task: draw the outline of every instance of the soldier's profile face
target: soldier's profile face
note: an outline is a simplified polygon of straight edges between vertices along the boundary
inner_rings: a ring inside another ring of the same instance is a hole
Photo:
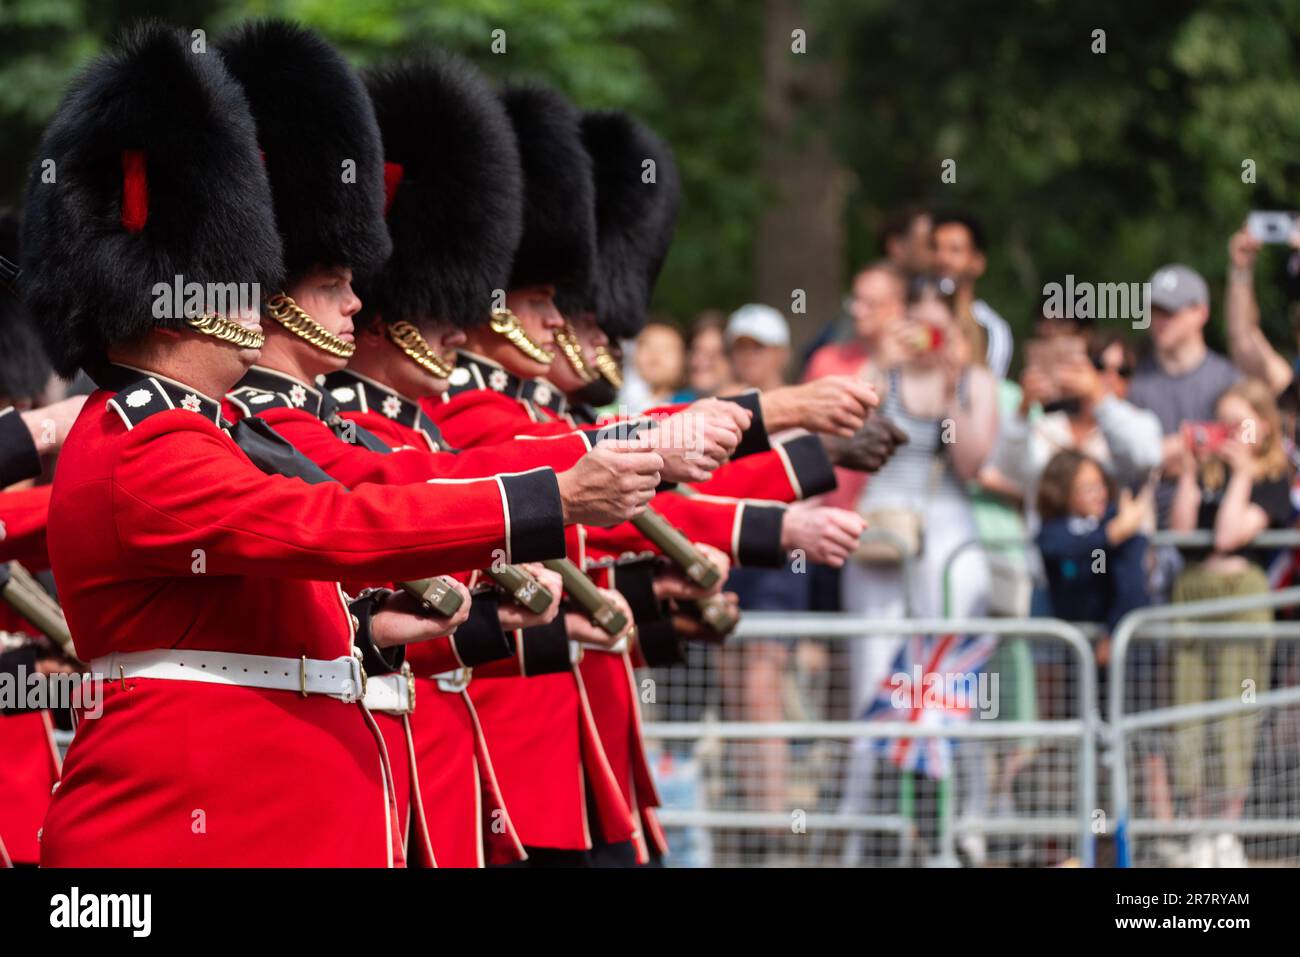
[[[557,346],[555,350],[556,355],[545,377],[563,393],[572,393],[578,391],[586,384],[583,378],[574,368],[570,361]],[[578,329],[578,322],[570,320],[570,325],[574,329],[584,362],[590,362],[591,351],[583,345],[582,334]]]
[[[554,330],[563,326],[564,320],[553,302],[554,288],[548,284],[512,290],[506,296],[506,306],[518,320],[521,328],[532,341],[553,354],[556,350]],[[498,362],[511,372],[525,378],[543,377],[548,374],[550,364],[537,361],[524,353],[500,336],[493,334],[484,354]]]
[[[354,317],[363,305],[351,286],[352,272],[346,267],[318,267],[312,269],[299,278],[286,290],[289,296],[315,321],[331,333],[346,342],[355,343]],[[304,346],[311,351],[313,360],[331,371],[345,366],[347,360],[332,356],[304,342]]]
[[[511,292],[507,296],[507,306],[513,311],[530,338],[539,345],[549,349],[554,345],[554,331],[564,325],[564,318],[554,303],[554,286],[540,285]]]
[[[578,340],[586,357],[592,356],[600,347],[609,345],[609,337],[599,326],[593,313],[588,312],[570,318],[570,322],[577,335]]]

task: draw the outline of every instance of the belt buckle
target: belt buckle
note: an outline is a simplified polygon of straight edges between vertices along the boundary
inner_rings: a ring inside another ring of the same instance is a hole
[[[350,660],[351,676],[353,692],[351,697],[344,696],[343,700],[348,704],[365,698],[367,687],[367,676],[362,661],[362,651],[353,645]]]
[[[464,691],[470,682],[472,669],[468,667],[461,667],[435,676],[439,690],[450,693],[458,693]]]
[[[414,712],[416,704],[416,689],[413,671],[408,661],[403,661],[400,671],[403,678],[404,678],[409,700],[408,707],[408,712]]]

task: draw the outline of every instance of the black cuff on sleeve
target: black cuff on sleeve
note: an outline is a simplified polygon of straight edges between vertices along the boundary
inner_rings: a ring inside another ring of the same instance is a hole
[[[392,592],[384,591],[377,591],[349,603],[349,609],[357,623],[355,631],[354,645],[362,651],[363,665],[368,676],[377,676],[389,674],[399,671],[405,659],[405,647],[400,645],[389,649],[381,649],[374,645],[371,630],[372,619],[380,604]]]
[[[499,616],[499,597],[493,589],[474,593],[468,619],[456,629],[453,641],[457,656],[467,666],[472,667],[509,657],[514,653],[514,646],[501,626]]]
[[[526,676],[560,673],[571,669],[569,641],[562,607],[555,619],[546,625],[523,629],[518,651],[520,672]]]
[[[613,586],[624,596],[633,614],[637,630],[637,641],[647,665],[658,667],[685,662],[684,645],[678,637],[663,603],[654,594],[654,578],[657,562],[653,557],[615,564]]]
[[[748,455],[768,451],[771,447],[761,410],[761,393],[755,389],[738,395],[724,397],[725,401],[732,402],[750,410],[753,415],[751,426],[742,435],[741,440],[732,456],[732,461]]]
[[[686,663],[685,646],[673,626],[671,619],[665,618],[643,625],[637,624],[637,642],[646,664],[652,667],[663,667]]]
[[[39,475],[41,471],[40,456],[29,430],[21,415],[16,409],[11,408],[0,413],[0,489]]]
[[[0,715],[15,715],[28,713],[32,710],[26,706],[28,682],[32,675],[36,675],[37,649],[36,644],[28,643],[15,649],[0,653],[0,675],[6,675],[15,690],[14,700],[12,705],[0,709]]]
[[[805,499],[834,490],[837,484],[833,466],[823,444],[817,435],[809,433],[778,443],[779,452],[788,466],[793,486],[798,498]]]
[[[604,440],[624,441],[632,439],[642,430],[652,425],[651,419],[639,419],[637,420],[621,420],[604,427],[590,427],[577,430],[583,433],[591,447]]]
[[[613,568],[613,585],[626,599],[631,610],[638,630],[645,624],[663,617],[663,608],[654,593],[654,576],[656,565],[656,558],[645,558],[616,564]]]
[[[780,506],[759,505],[746,502],[740,505],[739,526],[735,550],[737,562],[742,566],[779,567],[785,563],[785,553],[781,546],[781,533],[785,509]]]
[[[507,564],[514,564],[562,558],[566,556],[566,547],[563,506],[556,474],[552,469],[543,467],[522,473],[502,475],[498,477],[504,491],[507,517]]]

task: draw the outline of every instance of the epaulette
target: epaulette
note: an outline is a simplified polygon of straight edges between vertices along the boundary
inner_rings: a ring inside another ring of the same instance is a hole
[[[186,410],[200,415],[219,426],[223,425],[220,405],[213,400],[168,379],[152,376],[142,376],[139,380],[121,390],[107,403],[122,419],[129,431],[154,414],[175,409]]]

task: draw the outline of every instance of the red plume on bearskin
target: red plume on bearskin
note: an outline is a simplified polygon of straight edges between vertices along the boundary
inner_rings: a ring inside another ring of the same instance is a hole
[[[270,190],[258,151],[254,123],[242,90],[215,52],[195,47],[189,33],[153,21],[132,27],[78,76],[49,124],[33,162],[26,192],[21,285],[26,302],[57,371],[64,375],[102,363],[109,344],[136,339],[158,326],[183,328],[183,317],[155,318],[153,287],[181,276],[185,283],[260,284],[265,292],[282,274],[282,251],[272,214]]]

